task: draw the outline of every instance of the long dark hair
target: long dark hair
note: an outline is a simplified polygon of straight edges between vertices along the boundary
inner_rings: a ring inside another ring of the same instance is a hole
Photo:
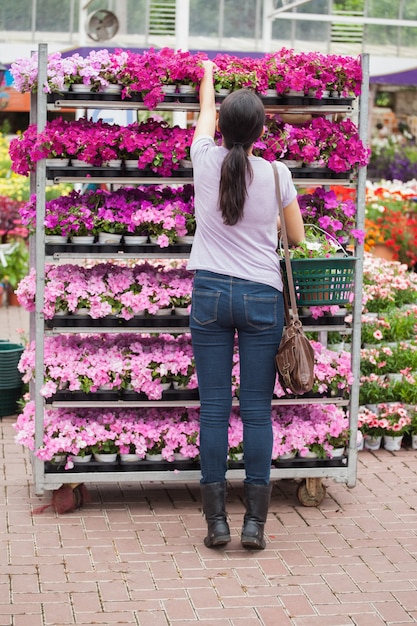
[[[224,144],[228,152],[222,164],[219,191],[219,208],[222,214],[224,224],[233,225],[242,219],[245,200],[247,195],[246,176],[248,172],[250,182],[253,177],[253,171],[246,152],[254,142],[261,136],[265,120],[265,111],[261,99],[253,92],[248,89],[242,89],[233,92],[226,97],[220,108],[219,119],[219,129],[223,137]]]

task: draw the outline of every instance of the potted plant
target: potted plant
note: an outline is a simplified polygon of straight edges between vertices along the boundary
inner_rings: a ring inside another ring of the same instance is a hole
[[[358,416],[358,427],[364,435],[364,448],[371,450],[379,450],[385,430],[384,423],[381,424],[377,413],[366,407],[362,407],[359,411]]]
[[[80,448],[76,454],[71,455],[71,458],[72,462],[76,464],[87,463],[91,461],[93,453],[92,448],[91,446],[86,446],[84,447],[80,447]]]
[[[296,246],[290,248],[290,255],[291,259],[307,259],[328,258],[341,253],[344,257],[344,250],[340,244],[331,236],[314,224],[307,224],[305,227],[305,239]]]
[[[91,447],[92,452],[96,461],[109,463],[110,462],[115,462],[119,451],[118,447],[114,440],[109,438],[104,440],[98,441],[93,445]]]
[[[160,433],[158,438],[155,440],[150,439],[148,443],[148,447],[145,455],[146,460],[153,462],[161,462],[163,459],[163,451],[165,447],[164,434]]]
[[[177,242],[181,244],[190,244],[193,242],[196,229],[196,221],[193,207],[190,205],[188,206],[181,202],[180,209],[175,213],[175,218],[177,233]]]
[[[279,53],[272,53],[267,55],[256,64],[256,71],[258,82],[257,89],[261,95],[268,95],[276,97],[284,92],[286,88],[285,78],[287,71],[287,65],[280,60]]]
[[[258,84],[258,79],[256,71],[256,63],[253,59],[247,58],[238,58],[232,55],[224,54],[219,54],[214,58],[215,68],[213,73],[214,87],[217,93],[225,95],[230,91],[243,88],[248,88],[255,90]]]
[[[19,305],[14,293],[20,282],[29,272],[29,252],[27,244],[23,240],[19,239],[9,243],[10,246],[4,254],[4,263],[0,262],[0,283],[4,283],[8,298],[8,305]]]
[[[313,163],[338,173],[351,171],[353,167],[366,165],[369,159],[369,149],[365,147],[359,136],[356,126],[348,119],[333,121],[323,117],[318,117],[297,125],[285,123],[279,115],[274,115],[266,117],[267,132],[254,145],[254,156],[261,156],[270,161],[279,159],[283,157],[289,159],[292,151],[293,158],[299,158],[299,165],[303,163],[307,165]]]
[[[379,415],[380,423],[384,430],[383,436],[384,440],[384,448],[392,451],[399,450],[401,447],[403,436],[410,431],[411,418],[403,404],[398,402],[392,403],[383,403],[379,405]]]
[[[327,442],[331,447],[332,449],[330,453],[333,458],[338,456],[342,456],[348,443],[349,439],[350,432],[349,428],[344,428],[338,435],[334,435],[328,434],[327,437]]]

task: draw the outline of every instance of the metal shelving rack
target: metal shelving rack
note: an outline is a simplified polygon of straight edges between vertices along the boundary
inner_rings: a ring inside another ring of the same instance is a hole
[[[356,482],[357,448],[357,410],[359,402],[359,378],[362,280],[363,270],[363,247],[357,246],[354,254],[357,258],[355,276],[354,308],[351,328],[352,338],[352,368],[355,380],[348,400],[339,398],[286,398],[273,400],[273,405],[319,404],[335,404],[349,408],[351,433],[347,456],[340,460],[321,461],[300,459],[281,463],[271,469],[271,479],[303,479],[298,488],[297,494],[303,505],[315,506],[321,502],[325,494],[325,489],[321,482],[323,478],[330,478],[353,487]],[[36,193],[37,227],[35,243],[36,289],[36,305],[31,327],[31,339],[36,341],[35,379],[31,392],[35,400],[35,448],[42,446],[45,403],[40,393],[44,374],[44,339],[47,334],[99,332],[90,326],[69,328],[45,324],[43,313],[45,261],[58,262],[66,258],[86,258],[86,253],[53,252],[45,255],[44,221],[45,211],[45,188],[48,177],[55,181],[85,182],[85,177],[51,176],[51,171],[46,169],[45,160],[37,163],[31,189]],[[68,470],[56,471],[32,455],[36,493],[42,494],[45,489],[56,489],[65,483],[84,482],[101,483],[105,482],[160,481],[164,482],[198,480],[200,476],[199,467],[192,463],[179,467],[173,463],[167,463],[159,470],[144,463],[140,470],[114,471],[113,467],[103,471]],[[88,96],[82,100],[56,96],[49,104],[43,91],[39,89],[36,98],[32,98],[34,110],[32,116],[41,132],[46,124],[48,110],[56,111],[65,108],[103,108],[114,109],[131,108],[144,109],[140,101],[118,101]],[[349,177],[337,180],[304,178],[295,179],[295,183],[302,186],[343,184],[352,186],[356,184],[357,194],[357,228],[364,228],[366,169],[360,167],[354,184]],[[352,101],[339,104],[301,106],[299,102],[265,105],[268,111],[299,114],[309,112],[324,115],[353,112]],[[145,407],[198,406],[197,400],[167,400],[153,401],[106,399],[106,407]],[[359,112],[359,130],[362,141],[367,142],[369,58],[363,54],[363,81]],[[110,176],[105,179],[107,183],[141,184],[157,182],[171,184],[193,181],[184,177],[155,178],[130,176],[123,180],[119,177]],[[77,401],[56,399],[47,406],[54,407],[71,407],[75,408],[99,406],[99,402],[92,400]],[[158,106],[158,110],[197,111],[197,102],[172,102]],[[39,67],[39,84],[46,82],[47,44],[41,44],[38,51]],[[157,252],[148,255],[103,253],[87,255],[92,258],[162,258]],[[322,325],[306,327],[312,331],[318,331],[321,339],[329,331],[346,331],[346,325]],[[149,328],[111,327],[100,328],[100,332],[149,332]],[[230,479],[244,477],[244,469],[231,466],[226,477]],[[162,322],[157,332],[166,332]],[[188,254],[182,253],[175,258],[185,258]],[[88,176],[88,182],[95,182],[94,177]],[[104,182],[100,176],[96,182]],[[181,326],[180,333],[186,330]]]

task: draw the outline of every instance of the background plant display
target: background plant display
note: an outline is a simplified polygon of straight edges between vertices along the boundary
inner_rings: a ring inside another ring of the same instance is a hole
[[[404,183],[417,179],[417,148],[415,139],[411,135],[395,135],[391,134],[388,138],[374,138],[371,143],[371,156],[368,171],[369,178],[374,181],[400,181]]]
[[[26,242],[22,239],[16,239],[11,242],[9,247],[4,255],[4,263],[0,261],[0,283],[4,283],[5,287],[15,292],[20,282],[27,274],[29,270],[29,250]]]
[[[383,342],[408,342],[414,340],[416,336],[417,316],[417,304],[410,304],[399,310],[396,308],[379,311],[378,317],[363,315],[363,327],[361,336],[363,345],[370,349],[374,343],[377,347]]]
[[[388,404],[384,403],[377,404],[377,413],[367,408],[361,410],[359,414],[359,421],[361,430],[364,434],[372,437],[389,436],[400,436],[410,432],[412,420],[404,406],[401,403],[393,402]]]
[[[28,230],[21,224],[20,211],[24,203],[6,196],[0,196],[0,243],[7,243],[17,239],[17,238],[26,239],[28,236]]]
[[[27,202],[30,196],[29,181],[27,177],[15,173],[11,168],[11,159],[9,154],[10,144],[10,140],[0,133],[0,196],[2,199],[7,198],[7,202],[14,201],[18,203]],[[46,190],[46,197],[48,200],[54,198],[59,197],[68,193],[73,189],[73,185],[65,183],[54,185],[47,185]],[[18,219],[18,213],[15,213],[15,219]]]
[[[365,250],[370,251],[378,244],[383,244],[391,250],[394,260],[405,264],[411,269],[415,268],[417,261],[417,214],[415,201],[417,192],[416,181],[411,179],[407,184],[403,184],[398,181],[367,184],[365,216]]]
[[[363,303],[364,307],[364,312],[377,314],[382,313],[389,312],[393,313],[396,309],[417,303],[417,273],[408,271],[407,265],[396,262],[388,262],[369,254],[365,255],[363,279],[364,285]]]
[[[375,436],[389,435],[385,412],[392,411],[392,407],[401,409],[400,413],[405,414],[407,419],[401,434],[406,435],[405,442],[409,445],[409,437],[417,428],[413,421],[417,408],[417,280],[415,272],[408,271],[407,266],[398,262],[389,262],[365,253],[362,328],[362,347],[360,356],[359,427],[363,434]],[[330,333],[331,347],[333,341],[341,342],[346,350],[350,350],[349,336],[338,333]],[[349,314],[346,319],[350,320]]]

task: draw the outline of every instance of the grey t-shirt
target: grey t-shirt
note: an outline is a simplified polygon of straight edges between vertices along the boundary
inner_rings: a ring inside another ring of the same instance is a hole
[[[270,163],[260,157],[249,156],[253,171],[253,180],[247,187],[248,195],[245,203],[243,219],[233,226],[223,224],[221,212],[218,207],[218,195],[221,165],[227,152],[227,148],[216,146],[212,137],[202,135],[192,144],[191,155],[193,165],[195,196],[195,211],[197,228],[187,268],[191,270],[202,269],[269,285],[281,291],[282,283],[277,252],[277,223],[278,209],[273,171]],[[297,195],[289,169],[284,164],[277,162],[280,181],[282,203],[285,208]]]

